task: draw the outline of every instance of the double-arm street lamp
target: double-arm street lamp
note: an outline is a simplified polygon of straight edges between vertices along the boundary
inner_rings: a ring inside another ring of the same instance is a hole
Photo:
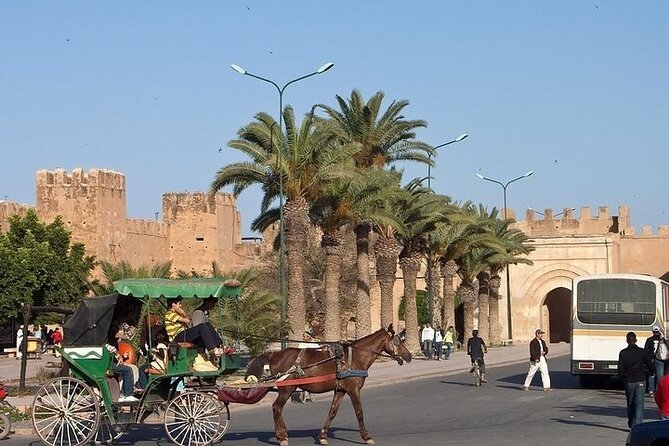
[[[284,214],[283,205],[284,195],[283,191],[282,152],[280,146],[277,150],[277,173],[279,176],[279,273],[280,291],[281,309],[281,320],[282,324],[286,322],[287,317],[285,257],[284,224]],[[283,129],[283,121],[282,117],[283,107],[283,95],[287,87],[292,84],[310,77],[324,73],[333,67],[334,63],[328,62],[320,67],[314,72],[304,75],[289,81],[281,87],[275,82],[271,80],[251,73],[240,66],[232,63],[230,67],[239,74],[248,76],[269,83],[275,87],[279,95],[279,132],[281,133]],[[282,339],[282,348],[286,348],[286,341]],[[301,331],[303,327],[293,327]]]
[[[553,218],[556,218],[564,214],[569,210],[569,211],[573,211],[577,208],[574,207],[573,207],[566,209],[563,211],[553,215]],[[530,210],[537,214],[542,215],[540,216],[545,216],[545,213],[538,211],[532,208],[528,208],[528,210]]]
[[[431,236],[428,234],[428,245],[427,268],[427,285],[428,307],[428,316],[430,324],[433,325],[434,307],[433,297],[432,274],[432,267]],[[433,152],[442,147],[459,142],[467,138],[469,135],[465,133],[458,136],[454,139],[445,143],[433,147],[431,152],[428,154],[429,160],[427,168],[427,180],[428,188],[431,189],[431,163]]]
[[[478,173],[475,174],[478,178],[495,183],[501,186],[503,190],[504,219],[507,220],[507,188],[512,183],[528,177],[532,175],[535,171],[530,171],[522,175],[512,179],[505,183],[482,175]],[[510,274],[509,265],[507,265],[506,272],[507,309],[508,340],[512,340],[513,338],[511,308],[510,283]]]

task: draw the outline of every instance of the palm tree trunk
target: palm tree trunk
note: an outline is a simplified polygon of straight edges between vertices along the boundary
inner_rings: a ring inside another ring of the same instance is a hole
[[[400,246],[394,237],[387,237],[383,235],[379,235],[374,245],[374,249],[376,260],[377,277],[380,287],[380,307],[381,311],[380,315],[381,327],[386,328],[395,321],[393,309],[393,298],[399,251],[400,253]]]
[[[443,324],[446,329],[450,326],[455,327],[455,295],[456,293],[453,287],[454,279],[458,268],[456,262],[450,259],[442,268],[443,280],[443,303],[444,309]]]
[[[287,200],[284,206],[286,262],[287,301],[286,306],[287,321],[292,335],[287,336],[292,339],[301,339],[301,334],[305,327],[306,318],[304,276],[304,248],[308,241],[309,228],[308,205],[304,198],[299,197]]]
[[[457,294],[463,304],[464,320],[464,343],[471,335],[472,331],[476,328],[474,325],[474,314],[476,306],[477,298],[476,290],[473,284],[464,282],[458,287]]]
[[[364,223],[356,225],[356,246],[357,256],[356,260],[357,268],[357,288],[356,311],[356,338],[361,338],[371,333],[371,312],[370,289],[370,273],[369,256],[371,225]]]
[[[479,311],[478,324],[479,336],[484,339],[487,343],[491,343],[489,319],[489,279],[490,275],[489,270],[485,270],[477,276],[479,282],[478,297],[478,303]]]
[[[489,298],[490,330],[491,334],[490,341],[492,345],[501,345],[501,328],[499,322],[499,289],[501,282],[500,276],[496,272],[490,277],[489,286],[490,291]]]
[[[324,320],[325,324],[324,331],[324,341],[338,341],[342,339],[342,329],[339,300],[339,283],[341,276],[341,242],[336,236],[325,234],[322,237],[321,246],[325,252],[325,267],[324,274],[325,294],[324,305],[325,315]]]
[[[442,287],[442,282],[439,278],[441,277],[441,263],[437,260],[433,260],[432,263],[431,273],[427,275],[427,284],[429,291],[428,295],[432,296],[433,319],[432,326],[436,329],[442,326],[442,310],[443,306]],[[432,278],[432,280],[428,279]]]
[[[405,347],[413,354],[418,354],[421,350],[418,329],[416,294],[416,285],[418,273],[422,262],[422,257],[418,252],[409,256],[400,258],[400,266],[403,272],[404,284],[405,312],[405,322],[406,334]]]

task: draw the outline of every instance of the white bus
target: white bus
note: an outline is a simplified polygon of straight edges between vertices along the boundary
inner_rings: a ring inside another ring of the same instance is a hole
[[[630,331],[636,332],[639,346],[643,347],[646,338],[652,335],[652,327],[657,324],[664,333],[669,324],[669,283],[650,276],[630,274],[607,274],[578,277],[573,280],[572,293],[571,366],[572,375],[578,375],[582,385],[587,387],[593,384],[597,379],[617,374],[617,363],[620,350],[626,347],[626,333]]]

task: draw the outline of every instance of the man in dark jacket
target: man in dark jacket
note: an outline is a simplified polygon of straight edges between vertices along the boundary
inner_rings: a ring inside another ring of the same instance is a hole
[[[545,357],[548,353],[548,348],[546,343],[543,339],[544,331],[538,328],[535,332],[535,338],[530,343],[530,365],[523,389],[525,391],[529,391],[529,387],[536,372],[540,369],[544,391],[550,391],[552,390],[547,362]]]
[[[474,370],[474,362],[477,361],[479,362],[481,373],[481,382],[487,382],[485,376],[485,370],[484,353],[487,353],[487,347],[483,339],[478,336],[478,330],[472,330],[472,337],[468,339],[467,344],[467,353],[470,357],[472,366],[469,371],[471,374]]]
[[[637,339],[635,332],[629,332],[626,336],[628,347],[620,351],[618,365],[618,374],[624,381],[627,404],[628,422],[628,428],[643,422],[645,384],[647,375],[653,375],[653,363],[646,350],[641,348],[636,345]]]
[[[652,336],[646,339],[644,347],[654,365],[654,371],[655,375],[654,384],[652,387],[647,384],[650,396],[653,396],[653,392],[656,391],[660,380],[665,375],[665,361],[657,356],[660,343],[666,343],[667,342],[664,336],[660,330],[659,326],[654,326],[652,330]]]

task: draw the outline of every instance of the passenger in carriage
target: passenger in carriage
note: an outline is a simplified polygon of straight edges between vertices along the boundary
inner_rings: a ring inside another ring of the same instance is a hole
[[[149,372],[153,373],[162,374],[167,373],[168,357],[168,350],[169,340],[165,326],[157,325],[152,329],[151,354],[152,360],[150,364],[145,364],[140,367],[140,374],[138,383],[138,387],[143,390],[147,386]]]
[[[210,323],[206,322],[192,326],[191,320],[187,315],[181,304],[182,298],[173,298],[167,300],[168,312],[164,315],[165,325],[170,342],[193,342],[202,346],[207,350],[210,359],[214,364],[218,364],[224,352],[222,339]]]
[[[134,374],[132,368],[123,363],[123,358],[119,353],[116,347],[110,344],[106,344],[106,348],[112,355],[111,371],[120,377],[121,383],[121,394],[118,401],[121,402],[135,402],[139,401],[134,395]]]

